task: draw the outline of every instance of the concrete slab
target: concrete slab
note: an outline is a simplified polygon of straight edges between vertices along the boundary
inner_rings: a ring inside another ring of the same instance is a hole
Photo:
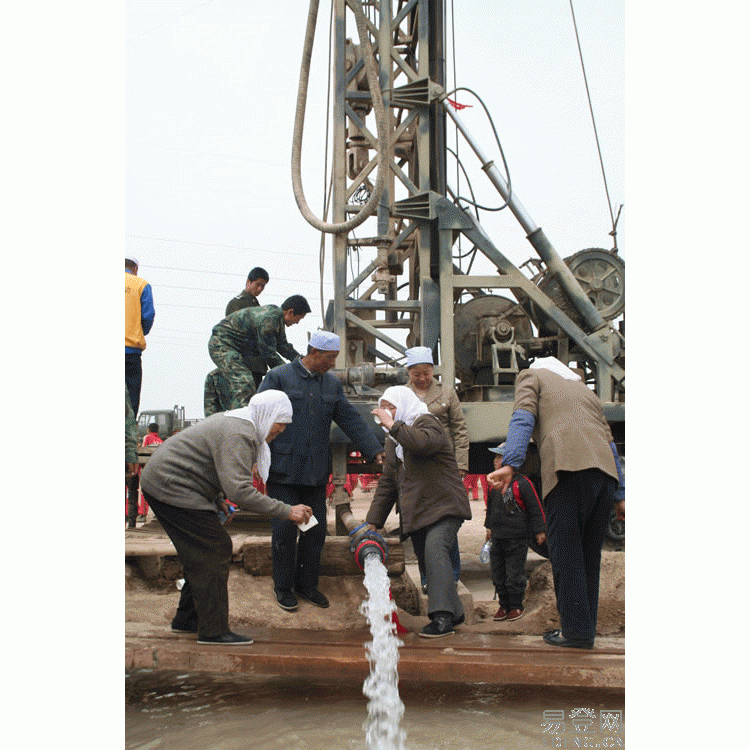
[[[561,649],[549,646],[538,636],[461,633],[460,629],[454,635],[438,639],[422,639],[414,632],[400,637],[398,674],[400,681],[481,683],[510,686],[570,687],[624,691],[624,639],[600,637],[594,650]],[[251,646],[218,646],[198,645],[194,635],[172,633],[168,627],[128,623],[126,635],[126,667],[276,676],[293,674],[301,677],[318,678],[323,675],[333,679],[364,681],[370,669],[363,645],[372,638],[367,630],[339,632],[254,628],[248,633],[255,641]]]
[[[366,594],[360,576],[321,577],[321,589],[331,600],[331,609],[323,610],[302,603],[298,612],[288,614],[279,609],[272,594],[272,581],[267,577],[247,575],[239,561],[230,570],[230,625],[235,632],[253,636],[255,644],[242,647],[197,646],[195,636],[171,633],[169,626],[179,596],[173,582],[177,570],[162,571],[161,586],[150,586],[150,575],[138,576],[135,561],[159,560],[161,565],[175,561],[174,552],[155,539],[162,531],[153,520],[137,530],[126,530],[126,556],[131,558],[126,567],[126,667],[262,675],[296,675],[319,679],[320,675],[361,683],[370,671],[363,644],[371,639],[358,607]],[[417,634],[426,623],[426,596],[417,608],[399,609],[399,619],[411,632],[401,637],[399,673],[400,681],[485,683],[512,686],[593,688],[624,692],[624,641],[622,624],[624,608],[624,552],[603,556],[599,620],[605,626],[594,650],[559,649],[543,643],[540,633],[559,626],[548,562],[530,552],[526,567],[530,577],[524,618],[512,623],[491,620],[497,605],[488,566],[479,563],[478,552],[484,540],[482,503],[471,502],[476,518],[464,524],[458,536],[462,552],[462,586],[467,622],[453,635],[439,639],[421,639]],[[242,520],[229,528],[237,553],[249,536],[263,536],[263,524]],[[404,541],[406,574],[416,595],[419,578],[411,544]],[[364,518],[371,496],[356,489],[352,505],[355,516]],[[386,528],[396,528],[398,519],[392,518]]]

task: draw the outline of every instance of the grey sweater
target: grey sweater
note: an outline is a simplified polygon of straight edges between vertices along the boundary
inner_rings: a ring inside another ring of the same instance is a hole
[[[218,510],[220,501],[225,497],[241,509],[286,519],[291,511],[291,506],[260,493],[253,485],[252,469],[256,459],[259,441],[254,425],[250,421],[218,413],[168,438],[153,454],[144,468],[141,477],[141,485],[144,491],[158,500],[174,506],[196,510]]]

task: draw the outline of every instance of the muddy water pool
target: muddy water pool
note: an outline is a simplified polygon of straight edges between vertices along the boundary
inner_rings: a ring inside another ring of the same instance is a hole
[[[146,670],[126,671],[125,750],[268,750],[279,748],[285,750],[364,750],[366,746],[363,725],[367,718],[367,699],[362,693],[362,686],[325,681],[207,674]],[[405,750],[467,750],[560,747],[624,747],[624,697],[616,694],[474,685],[401,683],[398,690],[406,709],[400,727],[406,732]]]

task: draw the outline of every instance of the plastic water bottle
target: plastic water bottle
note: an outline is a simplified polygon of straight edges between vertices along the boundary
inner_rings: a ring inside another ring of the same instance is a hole
[[[489,563],[490,559],[490,555],[491,541],[487,540],[482,547],[479,555],[479,559],[481,563],[485,564]]]

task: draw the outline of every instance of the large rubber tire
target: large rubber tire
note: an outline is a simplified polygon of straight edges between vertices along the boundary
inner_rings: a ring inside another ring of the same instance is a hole
[[[624,542],[625,538],[625,520],[619,521],[613,508],[606,532],[606,537],[611,540],[617,542]]]

